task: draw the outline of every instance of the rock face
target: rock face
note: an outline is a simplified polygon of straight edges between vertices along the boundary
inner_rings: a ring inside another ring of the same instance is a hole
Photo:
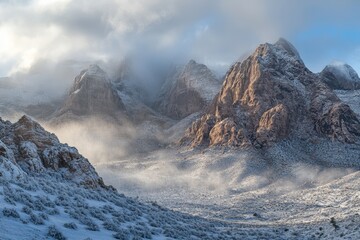
[[[123,103],[109,79],[106,73],[97,65],[90,65],[88,69],[84,70],[77,76],[65,102],[61,108],[55,113],[55,117],[58,117],[66,115],[80,116],[99,115],[110,116],[116,118],[121,118],[126,110]]]
[[[46,131],[36,122],[27,116],[23,116],[19,121],[13,124],[11,122],[0,120],[0,177],[7,179],[21,178],[29,174],[36,173],[57,172],[63,177],[71,180],[79,184],[89,187],[105,187],[102,179],[97,174],[95,170],[88,160],[79,154],[76,148],[70,147],[66,144],[62,144],[55,135]]]
[[[300,139],[309,139],[313,136],[329,138],[351,143],[356,142],[360,133],[360,123],[353,111],[346,105],[342,103],[328,86],[321,81],[320,77],[307,69],[295,48],[283,38],[274,44],[261,44],[252,55],[242,62],[235,63],[228,71],[220,93],[215,99],[209,111],[194,123],[187,131],[181,143],[196,146],[202,145],[207,146],[217,145],[240,146],[254,145],[259,147],[266,146],[289,137],[296,137]]]
[[[218,92],[220,88],[220,84],[213,73],[203,64],[196,63],[194,60],[190,60],[187,65],[183,68],[175,71],[175,74],[168,79],[163,86],[160,94],[159,101],[155,104],[159,110],[161,112],[174,119],[181,119],[193,113],[203,110],[212,100]]]
[[[334,63],[326,66],[320,74],[320,75],[322,79],[330,88],[334,89],[345,90],[349,90],[360,89],[360,79],[358,75],[354,69],[349,65],[344,63],[338,62],[334,62]]]

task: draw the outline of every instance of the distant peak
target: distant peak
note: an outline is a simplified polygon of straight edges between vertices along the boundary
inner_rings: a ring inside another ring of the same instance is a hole
[[[198,63],[194,60],[192,59],[191,59],[190,61],[189,59],[188,65],[194,65]]]
[[[32,118],[27,115],[23,115],[19,120],[19,122],[33,122],[33,120],[31,119]]]
[[[96,64],[93,64],[89,65],[89,66],[87,70],[88,72],[92,73],[92,72],[96,73],[101,72],[101,73],[105,73],[106,72],[102,69]]]
[[[339,71],[343,70],[341,71],[345,72],[344,71],[352,72],[356,73],[356,71],[348,64],[344,62],[340,61],[333,61],[324,68],[326,69],[331,69],[329,68],[336,69]]]
[[[83,70],[80,74],[79,82],[87,78],[85,77],[89,77],[95,78],[101,80],[108,80],[108,76],[106,72],[96,64],[91,64],[87,69]]]
[[[324,68],[322,72],[324,74],[331,73],[335,76],[340,79],[340,78],[354,81],[358,81],[360,80],[356,71],[349,65],[343,62],[339,61],[333,61]]]
[[[296,58],[302,63],[303,63],[297,50],[290,42],[283,38],[279,38],[279,39],[274,45],[278,47],[280,47],[286,51],[287,53]]]
[[[281,44],[279,45],[284,44],[290,44],[291,46],[291,43],[287,40],[284,38],[280,37],[275,44]]]

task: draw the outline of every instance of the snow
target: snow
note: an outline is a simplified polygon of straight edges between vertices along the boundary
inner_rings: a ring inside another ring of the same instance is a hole
[[[155,201],[165,207],[178,211],[201,217],[213,221],[220,221],[242,229],[247,235],[246,239],[251,239],[255,230],[259,239],[304,239],[315,238],[320,235],[325,239],[336,239],[341,236],[355,239],[360,237],[356,227],[360,220],[356,213],[360,203],[357,192],[359,188],[359,163],[355,166],[359,155],[339,157],[339,149],[320,149],[318,154],[314,148],[308,151],[315,155],[328,151],[330,166],[325,166],[320,163],[298,161],[303,150],[300,145],[286,144],[278,146],[264,154],[266,157],[251,150],[221,149],[209,149],[204,151],[167,149],[167,151],[154,152],[143,157],[131,157],[114,162],[95,166],[106,181],[111,183],[120,191],[130,196],[137,197],[143,201]],[[333,216],[340,229],[335,228],[330,221]],[[270,159],[278,159],[277,163]],[[293,150],[287,147],[293,145]]]
[[[354,112],[359,116],[360,116],[360,90],[336,90],[335,92],[340,99],[345,103],[349,105]]]
[[[228,233],[221,222],[209,221],[188,215],[174,212],[161,207],[154,203],[142,204],[135,200],[118,193],[101,189],[86,189],[67,181],[55,181],[54,176],[48,175],[34,177],[30,176],[23,182],[0,182],[0,233],[1,239],[50,239],[47,235],[50,227],[52,226],[68,239],[114,239],[114,235],[122,235],[126,239],[130,238],[151,239],[187,239],[191,237],[195,239],[216,239],[218,234],[227,237],[236,236],[236,233]],[[6,211],[15,213],[13,215],[5,214]],[[72,224],[75,228],[69,228]]]
[[[0,157],[0,179],[8,180],[15,179],[20,179],[25,178],[26,174],[15,161],[14,155],[11,149],[9,149],[1,140],[0,143],[0,149],[2,153]]]

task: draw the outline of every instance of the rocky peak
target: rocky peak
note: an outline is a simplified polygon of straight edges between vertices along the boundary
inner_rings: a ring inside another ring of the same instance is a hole
[[[345,63],[339,62],[333,62],[325,67],[320,74],[320,75],[322,79],[330,88],[335,89],[350,90],[359,89],[360,87],[360,79],[358,75],[354,69],[349,65]]]
[[[70,94],[75,94],[82,90],[82,86],[89,87],[95,87],[98,85],[108,85],[110,81],[108,76],[105,71],[101,69],[98,65],[94,64],[92,64],[86,69],[82,71],[81,72],[75,79],[74,83],[70,91]]]
[[[188,129],[182,143],[190,143],[194,146],[201,145],[223,145],[242,146],[246,145],[267,146],[289,137],[308,138],[313,135],[318,135],[335,139],[346,142],[355,142],[360,134],[360,127],[359,122],[350,108],[346,107],[327,86],[322,83],[316,74],[309,71],[304,64],[295,48],[284,39],[280,39],[276,44],[261,44],[252,55],[242,62],[235,63],[228,72],[220,93],[215,99],[209,111]]]
[[[221,85],[214,74],[212,72],[206,65],[198,63],[191,59],[185,66],[177,69],[173,75],[168,78],[162,88],[158,102],[159,110],[169,117],[176,119],[181,119],[193,113],[201,111],[204,107],[208,106],[219,90]]]
[[[63,117],[67,118],[69,116],[70,118],[82,116],[95,115],[99,115],[110,116],[119,119],[124,115],[125,107],[115,88],[110,81],[108,76],[105,71],[101,69],[98,65],[90,65],[89,68],[84,70],[76,77],[67,97],[63,105],[55,114],[55,118]]]

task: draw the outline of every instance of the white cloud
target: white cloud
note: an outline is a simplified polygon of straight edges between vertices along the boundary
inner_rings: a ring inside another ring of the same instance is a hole
[[[161,54],[174,54],[185,59],[192,58],[215,65],[220,62],[229,64],[261,42],[274,41],[281,36],[294,40],[310,65],[314,63],[317,67],[327,60],[326,57],[320,59],[313,50],[319,46],[323,49],[340,48],[339,52],[343,51],[345,56],[359,47],[356,43],[338,42],[338,46],[332,46],[326,41],[318,41],[313,48],[310,44],[312,39],[299,40],[298,35],[307,29],[324,23],[330,26],[357,26],[360,22],[357,9],[359,3],[353,0],[337,1],[292,1],[278,0],[270,1],[262,0],[244,1],[226,0],[222,1],[208,0],[191,1],[187,0],[79,0],[75,1],[67,0],[0,1],[0,34],[1,38],[0,51],[0,75],[12,74],[17,71],[25,71],[38,61],[45,59],[56,62],[72,59],[86,62],[99,60],[106,61],[111,58],[121,59],[127,53],[151,48]],[[310,52],[305,52],[308,47]]]

